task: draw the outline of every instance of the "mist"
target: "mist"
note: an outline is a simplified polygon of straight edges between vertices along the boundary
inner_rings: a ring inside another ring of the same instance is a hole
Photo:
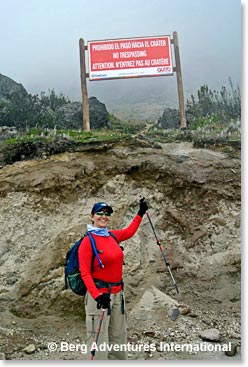
[[[81,101],[79,50],[79,39],[83,37],[84,41],[149,36],[172,35],[175,30],[178,34],[185,101],[191,94],[195,94],[201,85],[206,84],[212,89],[217,89],[228,84],[229,77],[235,86],[241,83],[241,3],[237,0],[172,0],[155,0],[151,1],[137,0],[129,4],[119,0],[101,0],[90,2],[83,0],[57,0],[49,1],[27,0],[23,2],[16,0],[6,2],[1,2],[0,25],[0,39],[1,47],[0,72],[24,86],[29,93],[36,94],[53,89],[74,101]],[[140,78],[123,80],[87,81],[88,96],[95,96],[108,107],[116,104],[147,103],[154,100],[167,106],[178,106],[177,94],[176,73],[172,76]],[[172,46],[172,54],[174,58],[174,50]]]

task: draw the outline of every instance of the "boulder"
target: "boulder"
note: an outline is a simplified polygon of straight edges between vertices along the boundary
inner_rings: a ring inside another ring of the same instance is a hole
[[[161,117],[158,120],[157,126],[164,129],[174,129],[178,128],[180,124],[180,120],[179,111],[176,109],[170,108],[166,108],[163,113]]]
[[[200,332],[200,336],[202,340],[210,341],[214,341],[216,342],[220,341],[220,332],[219,330],[215,328],[210,328],[212,329],[207,329]]]
[[[60,129],[78,129],[82,128],[83,130],[83,123],[82,104],[79,102],[71,102],[73,103],[68,103],[58,108],[59,109],[55,112],[56,118],[56,127]]]
[[[71,102],[73,103],[68,103],[62,106],[56,111],[56,115],[57,127],[61,128],[78,129],[83,129],[83,118],[82,103],[78,102]],[[96,97],[89,97],[89,109],[90,125],[91,129],[96,129],[98,130],[103,128],[108,127],[109,121],[109,114],[107,110],[105,105],[99,101]]]
[[[105,127],[109,127],[109,114],[106,108],[105,104],[101,103],[96,97],[90,97],[89,100],[89,106],[90,124],[92,129],[100,129]]]
[[[135,306],[135,310],[140,312],[145,311],[156,311],[159,309],[164,308],[167,312],[168,313],[170,309],[175,308],[177,304],[177,301],[172,298],[168,295],[160,291],[160,290],[153,286],[152,286],[146,290],[140,300]]]

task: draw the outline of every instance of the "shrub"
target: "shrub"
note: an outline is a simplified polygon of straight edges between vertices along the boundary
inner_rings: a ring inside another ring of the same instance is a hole
[[[186,113],[188,125],[191,128],[195,128],[206,125],[220,123],[228,123],[232,120],[240,120],[241,116],[241,99],[240,90],[238,86],[235,90],[231,80],[229,77],[230,88],[229,90],[223,85],[220,91],[212,90],[206,85],[201,86],[197,93],[197,100],[192,94],[190,99],[186,102]]]

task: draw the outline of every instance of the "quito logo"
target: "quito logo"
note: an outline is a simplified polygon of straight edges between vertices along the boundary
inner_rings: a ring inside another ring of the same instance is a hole
[[[166,66],[162,67],[158,67],[157,70],[158,73],[169,72],[171,72],[171,67],[167,67]]]

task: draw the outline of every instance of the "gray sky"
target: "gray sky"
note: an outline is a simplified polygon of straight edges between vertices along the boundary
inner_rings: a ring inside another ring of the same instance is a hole
[[[228,85],[229,76],[235,85],[241,82],[241,5],[246,1],[231,0],[135,0],[128,2],[121,0],[22,0],[0,0],[0,43],[1,47],[0,64],[0,72],[20,83],[32,94],[52,89],[69,97],[73,100],[81,100],[79,57],[79,39],[84,37],[84,41],[147,36],[172,35],[174,30],[178,32],[185,98],[191,94],[195,95],[201,84],[207,84],[212,89],[218,89],[223,85]],[[172,96],[176,94],[176,76],[119,80],[87,82],[89,96],[94,95],[106,104],[113,98],[138,98],[139,93],[149,96],[152,90],[153,95]]]

